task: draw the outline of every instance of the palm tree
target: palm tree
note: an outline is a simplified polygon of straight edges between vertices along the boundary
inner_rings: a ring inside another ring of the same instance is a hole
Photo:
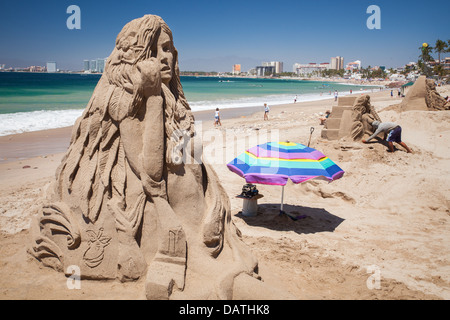
[[[424,61],[428,62],[434,60],[432,56],[431,57],[431,52],[432,52],[434,48],[428,45],[429,46],[422,46],[418,48],[421,50],[421,53],[419,57]]]
[[[441,64],[441,61],[440,56],[442,52],[446,52],[446,48],[448,47],[447,43],[439,39],[436,42],[435,46],[434,51],[438,53],[439,64]]]
[[[445,74],[445,70],[443,65],[439,64],[434,66],[433,71],[434,71],[436,75],[437,74],[439,78],[442,78]]]
[[[422,72],[424,74],[427,76],[431,76],[431,71],[427,63],[433,60],[434,60],[430,53],[432,52],[433,48],[434,47],[428,46],[422,46],[418,48],[421,50],[421,54],[419,56],[418,64],[419,68]]]

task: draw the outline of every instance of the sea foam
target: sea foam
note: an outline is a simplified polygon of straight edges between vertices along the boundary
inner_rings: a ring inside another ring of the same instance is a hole
[[[83,109],[71,109],[69,110],[37,111],[29,112],[22,112],[6,114],[0,114],[0,136],[15,134],[26,132],[35,131],[66,127],[73,125],[78,117],[82,115]]]

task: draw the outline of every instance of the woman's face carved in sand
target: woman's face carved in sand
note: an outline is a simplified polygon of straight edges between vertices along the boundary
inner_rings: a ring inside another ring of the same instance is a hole
[[[162,31],[159,37],[157,44],[157,54],[156,59],[159,61],[161,69],[161,79],[164,84],[168,85],[173,75],[173,69],[172,71],[173,63],[173,44],[168,34],[164,31]]]

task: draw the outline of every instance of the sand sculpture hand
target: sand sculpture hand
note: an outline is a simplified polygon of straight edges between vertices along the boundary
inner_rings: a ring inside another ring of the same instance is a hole
[[[160,63],[154,58],[150,58],[150,59],[143,61],[137,63],[130,76],[133,83],[134,88],[141,90],[145,98],[161,94],[161,71]]]

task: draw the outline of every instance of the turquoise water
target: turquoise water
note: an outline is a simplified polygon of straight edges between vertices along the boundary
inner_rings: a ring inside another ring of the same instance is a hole
[[[350,89],[355,90],[355,86],[335,83],[324,83],[313,81],[308,81],[285,79],[263,79],[200,77],[183,77],[181,79],[186,97],[194,111],[212,109],[215,107],[224,108],[254,106],[266,104],[272,105],[290,103],[294,102],[295,95],[298,101],[314,100],[322,98],[329,98],[335,90],[344,93],[349,93]]]
[[[96,85],[101,75],[56,74],[38,73],[18,73],[0,72],[0,114],[4,114],[20,112],[27,112],[43,110],[54,110],[77,109],[84,108],[89,100]]]
[[[42,130],[72,125],[87,104],[101,75],[29,73],[16,73],[0,72],[0,135],[4,135],[29,131]],[[288,103],[292,103],[297,95],[297,101],[306,101],[330,98],[335,89],[342,95],[348,94],[350,90],[356,91],[363,88],[344,84],[294,80],[269,79],[220,78],[216,77],[181,77],[184,93],[193,111],[229,108],[261,106],[265,103],[272,105]]]

